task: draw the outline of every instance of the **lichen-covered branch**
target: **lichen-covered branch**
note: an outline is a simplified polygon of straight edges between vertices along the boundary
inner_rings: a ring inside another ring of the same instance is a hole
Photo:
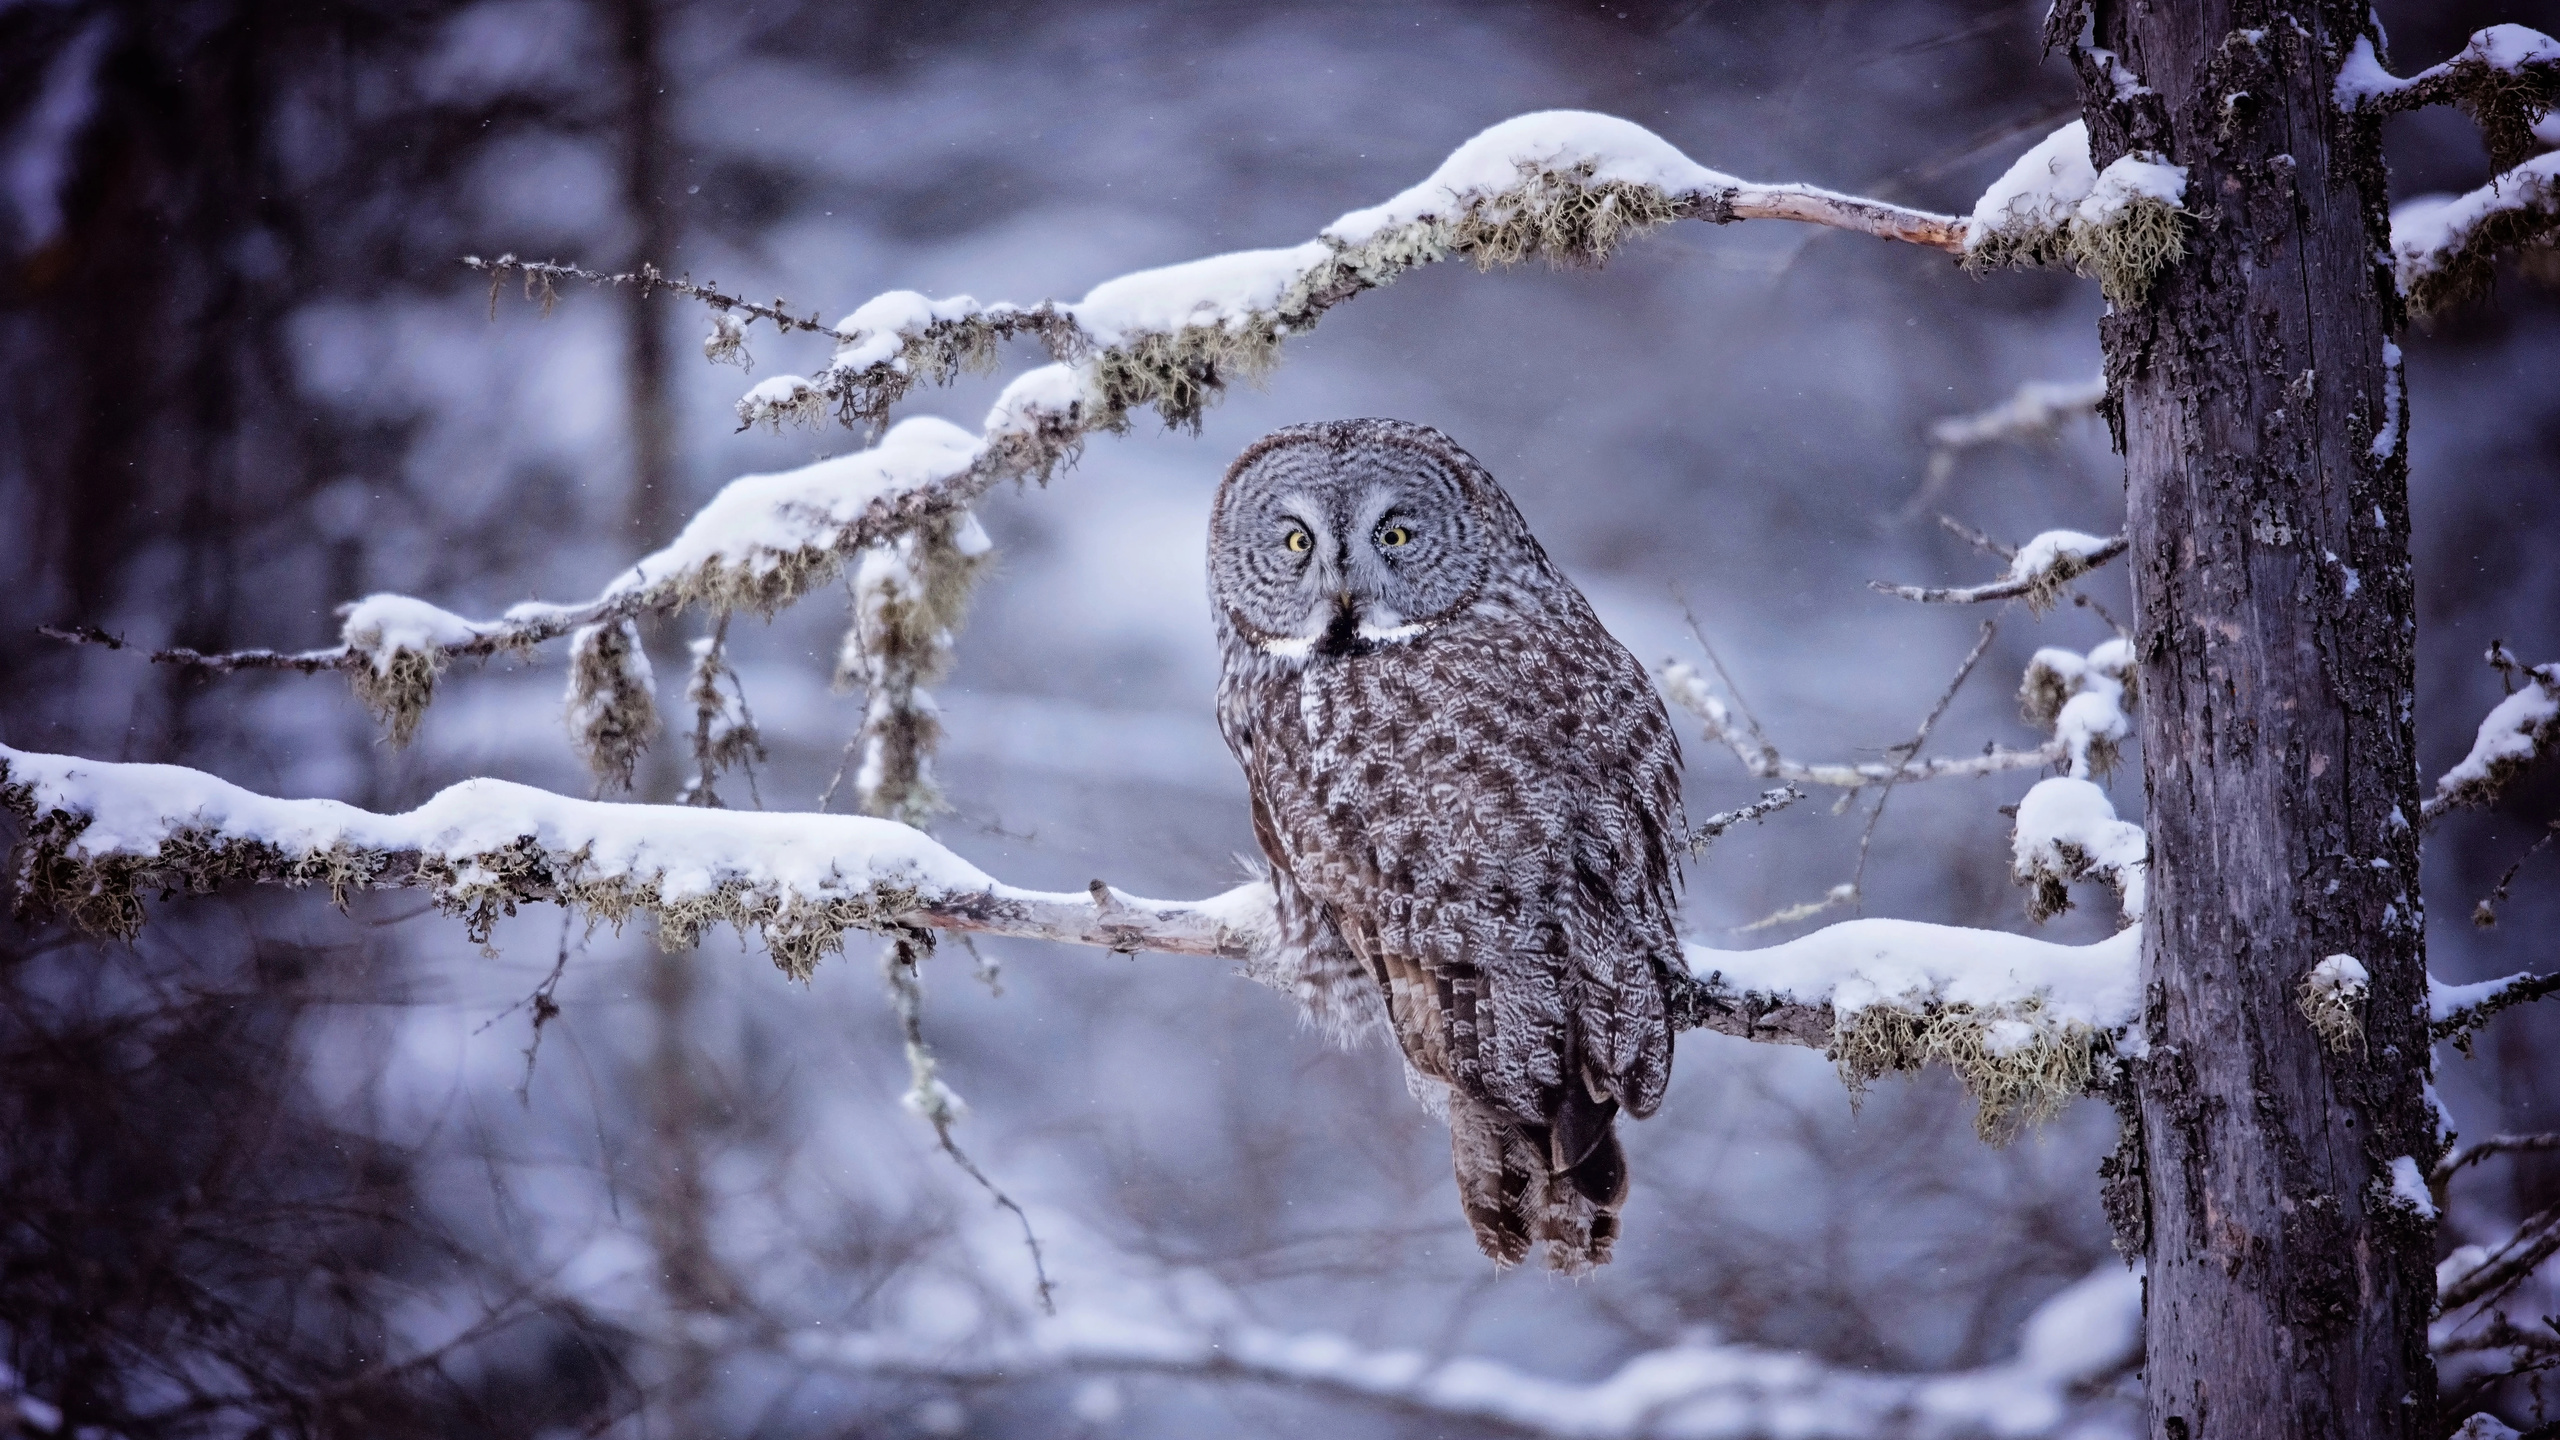
[[[1870,581],[1871,590],[1924,603],[1974,603],[2023,597],[2038,612],[2051,607],[2065,585],[2123,553],[2129,542],[2124,534],[2101,538],[2074,531],[2050,531],[2039,534],[2015,552],[2005,575],[1997,580],[1970,587],[1926,587]]]
[[[1585,112],[1543,112],[1505,121],[1469,140],[1423,181],[1380,205],[1347,214],[1299,245],[1219,255],[1105,281],[1077,301],[1025,304],[892,292],[874,298],[832,327],[836,352],[814,376],[779,375],[757,384],[739,403],[743,424],[833,415],[849,425],[878,424],[912,388],[990,365],[1000,343],[1021,334],[1036,337],[1055,360],[1074,366],[1089,407],[1089,428],[1120,430],[1133,410],[1151,405],[1167,424],[1193,424],[1233,378],[1267,372],[1285,338],[1305,332],[1333,307],[1421,266],[1459,258],[1486,269],[1540,258],[1555,264],[1600,265],[1625,241],[1671,221],[1789,219],[1957,252],[1964,242],[1961,220],[1802,185],[1746,183],[1697,164],[1659,137],[1628,121]]]
[[[455,660],[527,653],[544,642],[649,615],[673,615],[693,606],[771,614],[839,575],[856,557],[923,529],[965,534],[972,526],[966,511],[996,481],[1043,476],[1072,454],[1082,432],[1073,429],[1074,400],[1050,410],[1036,381],[1007,391],[980,436],[936,418],[915,418],[895,426],[875,447],[780,473],[744,476],[728,484],[668,545],[637,562],[590,600],[573,603],[526,602],[494,620],[470,620],[409,596],[377,595],[344,607],[340,645],[303,652],[248,650],[208,655],[182,648],[149,652],[152,660],[225,672],[254,668],[344,671],[398,742],[412,735],[443,673]],[[124,642],[91,627],[48,629],[55,638],[121,648]]]
[[[941,731],[934,702],[924,687],[946,673],[953,658],[953,634],[962,622],[973,585],[987,567],[993,547],[973,515],[964,514],[942,524],[922,527],[865,553],[851,581],[852,614],[837,660],[835,683],[841,688],[861,687],[867,696],[862,728],[848,748],[856,797],[864,813],[920,824],[942,806],[930,761]]]
[[[2430,823],[2453,809],[2489,806],[2539,758],[2560,742],[2560,661],[2522,670],[2528,682],[2492,709],[2482,722],[2467,756],[2438,779],[2436,793],[2423,803],[2421,819]]]
[[[2420,197],[2396,207],[2391,216],[2391,248],[2396,284],[2412,312],[2423,315],[2486,292],[2497,256],[2528,244],[2549,244],[2560,237],[2560,151],[2552,151],[2515,165],[2481,187],[2461,195]]]

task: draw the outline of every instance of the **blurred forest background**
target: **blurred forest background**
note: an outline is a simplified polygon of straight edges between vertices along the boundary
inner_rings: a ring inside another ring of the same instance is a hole
[[[1070,299],[1112,274],[1228,249],[1288,243],[1414,182],[1484,124],[1533,108],[1588,107],[1636,119],[1714,168],[1954,211],[2077,106],[2065,66],[2038,56],[2042,1],[1090,4],[613,0],[0,2],[0,740],[28,749],[195,765],[255,789],[402,810],[470,774],[590,792],[559,725],[560,661],[457,670],[413,748],[394,751],[335,679],[191,674],[36,636],[50,622],[199,647],[327,644],[339,601],[393,589],[469,614],[591,593],[728,479],[859,445],[845,430],[732,433],[741,373],[698,358],[707,316],[687,301],[576,289],[546,318],[458,264],[466,253],[659,266],[834,316],[884,289]],[[785,1329],[1000,1334],[1030,1308],[1019,1236],[898,1105],[907,1072],[878,972],[861,947],[799,986],[725,937],[684,956],[529,913],[482,952],[408,896],[241,895],[164,903],[134,946],[0,926],[0,1356],[27,1390],[112,1435],[972,1434],[1441,1433],[1411,1417],[1278,1389],[1167,1378],[947,1389],[794,1362]],[[1013,883],[1197,897],[1234,883],[1252,846],[1240,779],[1216,738],[1202,561],[1207,498],[1229,456],[1280,423],[1374,413],[1437,424],[1484,460],[1639,657],[1699,659],[1684,603],[1791,755],[1867,759],[1911,734],[1982,619],[1877,597],[1869,578],[1969,584],[1998,568],[1930,521],[1939,508],[2001,538],[2122,524],[2121,468],[2093,420],[2051,444],[1972,451],[1921,507],[1929,422],[2098,368],[2096,286],[2058,273],[1969,277],[1935,252],[1777,223],[1668,229],[1598,272],[1428,270],[1348,307],[1189,433],[1099,439],[1070,474],[982,507],[1000,551],[942,698],[946,842]],[[1886,1372],[1972,1367],[2007,1355],[2030,1308],[2111,1257],[2092,1172],[2115,1123],[2096,1103],[1994,1150],[1944,1074],[1882,1084],[1856,1113],[1821,1056],[1691,1035],[1661,1117],[1632,1128],[1635,1192],[1617,1262],[1586,1283],[1489,1271],[1452,1204],[1443,1132],[1407,1099],[1391,1054],[1331,1052],[1277,997],[1207,962],[997,942],[932,960],[927,1028],[971,1114],[958,1137],[1038,1224],[1064,1305],[1102,1295],[1585,1378],[1698,1329]],[[2560,654],[2560,295],[2510,268],[2494,296],[2407,337],[2428,773],[2459,757],[2500,682],[2478,657],[2495,637],[2534,663]],[[2485,929],[2473,910],[2560,806],[2551,777],[2434,835],[2425,876],[2433,972],[2456,981],[2552,964],[2560,854],[2535,856]],[[2033,776],[1899,790],[1865,869],[1866,913],[2024,930],[2001,813]],[[841,610],[821,598],[736,636],[747,696],[774,751],[755,781],[764,806],[812,809],[862,703],[827,690]],[[1743,947],[1843,916],[1739,929],[1851,878],[1866,813],[1809,803],[1724,838],[1687,877],[1691,934]],[[2560,1015],[2514,1013],[2438,1082],[2466,1134],[2560,1128]],[[2034,647],[2105,638],[2090,609],[2007,616],[1995,651],[1936,732],[1940,752],[2031,742],[2008,688]],[[2389,0],[2380,7],[2404,71],[2501,19],[2557,28],[2546,0]],[[2391,122],[2395,197],[2478,185],[2489,171],[2469,125],[2442,111]],[[2491,1233],[2560,1198],[2560,1163],[2525,1155],[2465,1173],[2443,1243]],[[1761,788],[1693,734],[1687,804],[1700,816]],[[756,329],[756,376],[815,369],[824,347]],[[973,379],[910,406],[975,426],[999,381]],[[653,636],[665,713],[686,715],[673,628]],[[536,1057],[528,997],[568,957]],[[673,798],[679,742],[643,772],[642,799]],[[2045,928],[2084,941],[2113,923],[2103,902]],[[2086,587],[2121,617],[2120,569]]]

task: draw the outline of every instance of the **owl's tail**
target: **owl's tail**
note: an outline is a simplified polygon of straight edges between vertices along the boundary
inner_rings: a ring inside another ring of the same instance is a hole
[[[1567,1274],[1580,1274],[1608,1261],[1619,1227],[1618,1214],[1627,1192],[1627,1166],[1614,1132],[1615,1100],[1591,1098],[1581,1085],[1569,1085],[1549,1125],[1532,1127],[1453,1088],[1449,1108],[1454,1167],[1461,1198],[1480,1249],[1503,1267],[1521,1263],[1535,1242],[1544,1241],[1549,1267]]]

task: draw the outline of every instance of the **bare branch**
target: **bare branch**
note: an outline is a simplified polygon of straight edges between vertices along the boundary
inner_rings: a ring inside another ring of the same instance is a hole
[[[2430,1187],[2439,1189],[2463,1169],[2501,1154],[2536,1153],[2560,1149],[2560,1132],[2494,1136],[2452,1152],[2439,1161],[2428,1177]]]
[[[2073,1344],[2025,1348],[2012,1360],[1970,1371],[1928,1375],[1833,1367],[1799,1353],[1697,1339],[1633,1358],[1608,1378],[1580,1383],[1530,1375],[1479,1357],[1436,1358],[1417,1351],[1382,1350],[1338,1336],[1288,1333],[1251,1325],[1198,1325],[1095,1312],[1006,1336],[937,1343],[890,1331],[834,1336],[799,1326],[760,1338],[783,1347],[798,1366],[873,1379],[892,1378],[971,1390],[1076,1376],[1151,1376],[1275,1386],[1477,1433],[1584,1440],[1641,1440],[1658,1436],[1780,1433],[1908,1437],[1996,1431],[2022,1440],[2069,1430],[2086,1398],[2133,1370],[2140,1358],[2140,1279],[2112,1264],[2060,1292],[2027,1322],[2026,1333],[2069,1333]]]
[[[1863,877],[1873,840],[1894,790],[1903,779],[1900,768],[1917,757],[1938,722],[1997,637],[1997,618],[1983,623],[1980,636],[1911,738],[1886,752],[1896,772],[1884,784],[1860,837],[1853,875],[1849,883],[1853,894],[1863,899]]]
[[[2560,839],[2560,819],[2547,823],[2544,833],[2525,849],[2500,877],[2489,894],[2476,903],[2473,918],[2474,924],[2482,928],[2494,927],[2497,922],[2496,906],[2507,900],[2510,886],[2522,869],[2534,856]]]
[[[1730,216],[1707,212],[1699,217],[1715,221],[1758,219],[1779,219],[1836,228],[1885,239],[1913,243],[1952,253],[1962,252],[1965,223],[1961,217],[1936,214],[1800,185],[1739,185],[1727,193],[1721,202]]]
[[[2437,791],[2421,808],[2421,823],[2431,823],[2455,808],[2489,806],[2542,755],[2560,741],[2560,661],[2526,670],[2531,682],[2511,694],[2484,717],[2467,756],[2438,779]]]
[[[2124,534],[2102,539],[2069,530],[2042,533],[2015,552],[2007,573],[1999,580],[1971,587],[1939,588],[1870,581],[1871,590],[1923,603],[1967,603],[2024,598],[2038,611],[2052,604],[2063,586],[2123,553],[2130,542]]]
[[[1743,728],[1695,670],[1677,661],[1666,663],[1661,680],[1672,700],[1704,723],[1709,738],[1730,748],[1751,775],[1764,779],[1853,790],[1881,784],[1947,778],[1969,778],[2065,763],[2070,757],[2066,745],[2058,739],[2030,751],[1993,747],[1976,756],[1915,759],[1900,762],[1806,763],[1788,759],[1757,735]]]
[[[1996,443],[2047,441],[2057,438],[2071,421],[2092,414],[2108,392],[2102,375],[2087,381],[2027,381],[2002,402],[1980,412],[1943,418],[1933,423],[1927,433],[1933,449],[1923,481],[1896,517],[1908,522],[1937,500],[1953,476],[1957,462],[1966,451]]]
[[[2006,561],[2015,560],[2017,549],[1965,524],[1941,512],[1935,519],[1942,528],[1973,545],[1976,549]]]

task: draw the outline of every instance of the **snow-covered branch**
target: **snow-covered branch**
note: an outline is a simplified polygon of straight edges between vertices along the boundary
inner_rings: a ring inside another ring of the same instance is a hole
[[[1629,121],[1583,111],[1526,114],[1496,125],[1463,144],[1425,180],[1377,206],[1347,213],[1300,245],[1219,255],[1107,280],[1075,302],[1013,303],[892,291],[867,302],[835,325],[836,353],[814,377],[776,376],[751,390],[739,410],[747,424],[829,409],[848,424],[878,423],[919,381],[935,383],[988,363],[1000,341],[1022,332],[1038,336],[1055,360],[1073,365],[1090,429],[1122,429],[1131,411],[1151,404],[1168,424],[1192,424],[1232,377],[1267,371],[1284,339],[1307,330],[1333,307],[1420,266],[1461,258],[1486,268],[1540,258],[1559,264],[1601,264],[1624,241],[1673,220],[1794,220],[1955,251],[1962,244],[1960,220],[1801,185],[1747,183],[1697,164],[1663,139]]]
[[[2382,67],[2372,37],[2360,37],[2341,66],[2334,92],[2340,108],[2380,115],[2448,103],[2458,104],[2480,127],[2495,165],[2511,166],[2534,148],[2530,128],[2541,115],[2560,103],[2560,41],[2522,25],[2502,24],[2474,33],[2458,55],[2405,79],[2392,76]]]
[[[1877,592],[1926,603],[1968,603],[2023,598],[2039,612],[2053,604],[2065,585],[2123,553],[2129,544],[2126,535],[2101,538],[2074,531],[2058,530],[2038,534],[2014,553],[2007,571],[2000,579],[1971,587],[1951,588],[1916,586],[1877,581],[1869,584]]]
[[[2000,442],[2053,439],[2067,423],[2093,413],[2106,396],[2107,384],[2103,375],[2080,381],[2027,381],[2003,401],[1982,411],[1942,418],[1929,426],[1928,439],[1940,451],[1961,451]]]
[[[2560,149],[2525,160],[2477,189],[2458,196],[2423,196],[2397,206],[2391,217],[2392,258],[2399,291],[2412,310],[2423,315],[2485,291],[2492,276],[2495,257],[2529,242],[2560,236]]]
[[[582,801],[494,779],[463,781],[404,815],[379,815],[328,799],[274,800],[184,767],[97,762],[0,748],[0,801],[26,832],[10,880],[20,913],[61,913],[92,933],[129,937],[142,927],[146,892],[200,893],[258,883],[326,887],[337,900],[358,889],[420,888],[483,943],[499,919],[537,901],[577,907],[604,924],[646,915],[669,947],[686,946],[720,923],[757,938],[784,971],[803,976],[855,931],[895,935],[936,928],[1024,936],[1130,951],[1145,949],[1245,960],[1257,954],[1271,926],[1268,887],[1252,884],[1203,902],[1171,903],[1124,896],[1097,883],[1089,893],[1039,893],[1001,884],[912,827],[871,817],[753,812]]]
[[[1283,1387],[1480,1433],[1598,1440],[1702,1440],[1783,1435],[1812,1440],[1998,1435],[2017,1440],[2060,1433],[2103,1391],[2132,1372],[2139,1361],[2141,1282],[2133,1273],[2110,1265],[2056,1294],[2028,1317],[2015,1358],[1974,1371],[1899,1375],[1830,1365],[1807,1355],[1698,1338],[1637,1356],[1602,1380],[1575,1383],[1532,1375],[1494,1361],[1379,1348],[1335,1335],[1284,1332],[1249,1324],[1199,1325],[1086,1311],[1071,1312],[1008,1337],[936,1342],[888,1331],[837,1336],[798,1327],[776,1338],[794,1362],[813,1370],[932,1383],[963,1391],[1067,1377],[1158,1376]]]
[[[2560,991],[2560,972],[2543,975],[2524,972],[2489,981],[2452,986],[2429,978],[2429,1012],[2431,1036],[2434,1040],[2466,1044],[2470,1035],[2502,1011]]]
[[[484,944],[500,918],[538,901],[576,907],[601,924],[647,916],[663,944],[682,947],[722,923],[758,940],[785,972],[804,976],[856,931],[900,937],[950,930],[1228,959],[1286,991],[1270,889],[1258,881],[1199,902],[1143,900],[1096,882],[1084,893],[1045,893],[1004,885],[912,827],[877,818],[634,805],[578,800],[492,779],[462,782],[404,815],[378,815],[329,799],[274,800],[183,767],[90,761],[0,748],[0,803],[24,830],[10,882],[20,914],[62,914],[91,932],[128,937],[142,928],[146,893],[199,893],[260,883],[327,888],[338,901],[357,889],[419,888]],[[1940,1059],[1954,1066],[1984,1101],[1986,1122],[2019,1109],[2039,1113],[2087,1088],[2102,1053],[2135,1017],[2136,930],[2081,948],[2006,933],[1864,918],[1757,951],[1691,947],[1672,1002],[1678,1024],[1753,1040],[1833,1049],[1852,1084]]]
[[[1981,197],[1964,226],[1960,254],[1967,267],[1979,270],[2009,266],[2063,265],[2098,280],[2108,301],[2121,308],[2141,303],[2154,277],[2182,254],[2186,170],[2149,151],[2130,151],[2100,170],[2093,163],[2085,121],[2072,121],[2023,154]]]
[[[2560,740],[2560,661],[2522,670],[2529,682],[2506,698],[2486,715],[2465,758],[2438,778],[2437,792],[2422,805],[2422,821],[2433,821],[2452,809],[2487,806],[2495,802],[2501,792]]]
[[[1960,221],[1806,186],[1749,184],[1702,167],[1640,125],[1588,112],[1544,112],[1500,123],[1463,145],[1426,180],[1378,206],[1345,215],[1303,245],[1222,255],[1108,280],[1075,304],[1014,305],[892,291],[830,326],[654,271],[610,275],[507,257],[474,264],[498,282],[515,273],[548,304],[556,279],[633,283],[695,296],[714,306],[716,326],[705,353],[733,359],[744,340],[742,315],[835,339],[835,356],[815,379],[783,374],[758,383],[739,404],[745,424],[826,414],[876,426],[918,381],[937,383],[991,364],[1003,339],[1036,336],[1059,362],[1025,372],[1004,389],[976,437],[941,420],[913,419],[889,429],[874,448],[786,472],[735,480],[677,538],[585,602],[519,604],[495,620],[473,621],[412,597],[377,595],[347,609],[339,645],[306,651],[152,651],[153,660],[224,671],[252,668],[343,671],[399,741],[408,738],[452,660],[518,652],[574,632],[692,606],[771,613],[834,576],[857,555],[932,529],[965,537],[967,508],[998,479],[1047,479],[1095,431],[1125,429],[1131,409],[1151,403],[1168,423],[1194,422],[1232,377],[1269,368],[1284,338],[1306,330],[1329,308],[1418,266],[1461,257],[1485,267],[1531,259],[1600,264],[1622,240],[1673,220],[1789,219],[1957,250]],[[925,713],[895,703],[913,684],[884,651],[874,697],[890,696],[890,718]],[[866,726],[865,750],[895,752],[898,725]],[[56,629],[57,638],[121,646],[103,631]],[[889,788],[926,796],[922,780]]]
[[[2543,1262],[2560,1249],[2560,1207],[2550,1207],[2526,1220],[2509,1238],[2494,1247],[2462,1246],[2439,1267],[2439,1311],[2448,1315],[2461,1308],[2499,1296],[2532,1274]]]

